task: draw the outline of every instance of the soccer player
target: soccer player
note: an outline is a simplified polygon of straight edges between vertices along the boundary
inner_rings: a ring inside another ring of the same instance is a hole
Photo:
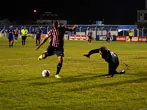
[[[40,42],[42,31],[40,27],[39,25],[36,31],[36,46],[40,45]]]
[[[106,41],[109,43],[110,42],[111,34],[107,29],[106,34]]]
[[[117,72],[116,70],[119,65],[119,60],[118,55],[105,47],[101,47],[97,49],[90,50],[88,54],[84,54],[85,57],[86,55],[87,59],[88,57],[89,59],[92,54],[99,53],[102,58],[109,64],[109,69],[107,70],[109,70],[107,78],[108,77],[113,77],[115,73],[116,74],[124,74],[128,68],[128,66],[126,63],[125,66],[127,67],[120,72]]]
[[[14,32],[12,28],[14,27],[12,26],[11,24],[6,32],[8,37],[9,44],[9,48],[12,47],[13,49],[14,39]]]
[[[22,39],[22,46],[26,45],[25,44],[28,32],[28,29],[26,27],[25,25],[21,31],[22,37],[21,35]]]
[[[14,37],[16,42],[18,38],[18,36],[20,33],[19,29],[17,27],[14,31]]]
[[[129,41],[132,41],[133,33],[130,29],[129,34]]]
[[[88,33],[88,43],[91,43],[92,37],[92,30],[90,28],[90,31]]]
[[[38,50],[41,46],[42,45],[46,42],[49,37],[50,39],[50,44],[44,53],[38,57],[38,60],[44,59],[49,56],[51,56],[55,54],[57,55],[58,59],[57,72],[56,70],[55,78],[61,78],[63,77],[59,76],[59,73],[61,69],[63,64],[64,50],[64,33],[67,31],[74,31],[77,27],[75,24],[72,28],[68,28],[64,26],[59,25],[58,21],[54,21],[53,23],[53,27],[49,30],[48,35],[42,42],[39,46],[37,46],[36,50]]]

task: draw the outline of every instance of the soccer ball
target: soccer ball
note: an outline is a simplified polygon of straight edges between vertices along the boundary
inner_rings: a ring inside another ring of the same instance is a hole
[[[42,76],[45,77],[49,77],[50,75],[50,71],[48,70],[43,70],[42,72]]]

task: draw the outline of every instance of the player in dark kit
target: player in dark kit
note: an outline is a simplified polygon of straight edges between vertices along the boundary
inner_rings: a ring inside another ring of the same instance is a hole
[[[57,55],[58,59],[57,71],[56,72],[55,78],[61,78],[63,77],[59,76],[59,73],[63,64],[64,50],[64,35],[65,31],[73,31],[78,27],[75,25],[74,24],[73,28],[68,28],[64,26],[59,25],[58,22],[59,21],[55,21],[53,24],[53,28],[49,30],[48,35],[36,49],[37,50],[46,42],[49,37],[50,39],[50,43],[47,49],[43,54],[38,57],[38,60],[44,59],[49,56],[51,56],[55,54]]]
[[[89,52],[88,54],[84,54],[84,56],[87,56],[85,57],[90,58],[90,55],[97,53],[99,53],[102,58],[109,64],[109,68],[108,77],[113,77],[115,73],[116,74],[124,74],[128,68],[128,66],[129,65],[125,64],[126,68],[120,72],[117,72],[116,70],[119,65],[119,62],[118,55],[105,47],[100,47],[102,48],[94,49],[90,51]]]
[[[110,42],[111,36],[111,34],[107,29],[106,34],[106,41],[109,42]]]
[[[9,44],[9,48],[12,47],[13,47],[14,41],[14,32],[12,28],[14,27],[12,26],[11,24],[6,32],[8,37]]]
[[[40,45],[40,42],[42,31],[40,27],[39,25],[36,31],[36,46]]]
[[[18,36],[20,33],[19,29],[17,27],[14,31],[14,37],[16,42],[18,38]]]
[[[92,37],[92,31],[91,29],[88,33],[88,43],[91,43]]]

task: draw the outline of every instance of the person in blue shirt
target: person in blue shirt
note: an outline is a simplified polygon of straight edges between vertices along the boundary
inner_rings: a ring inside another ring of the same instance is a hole
[[[40,27],[39,25],[36,31],[36,46],[40,45],[40,43],[42,31]]]
[[[13,49],[14,39],[14,32],[12,28],[14,27],[11,25],[10,25],[6,32],[8,37],[9,47],[9,48],[12,47]]]

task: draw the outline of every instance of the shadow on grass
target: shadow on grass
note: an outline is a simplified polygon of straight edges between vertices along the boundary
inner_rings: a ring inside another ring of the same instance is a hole
[[[62,83],[66,83],[79,82],[91,80],[102,77],[106,76],[108,74],[96,75],[92,75],[94,74],[90,75],[87,75],[89,76],[83,75],[79,75],[68,77],[61,79],[55,79],[55,81],[51,82],[35,82],[29,84],[33,85],[44,85],[53,84]],[[89,73],[84,73],[87,74]]]
[[[0,83],[7,83],[20,82],[24,82],[22,81],[26,82],[24,81],[30,81],[35,80],[42,79],[42,77],[36,77],[34,78],[26,79],[14,80],[0,80]]]
[[[94,88],[102,87],[115,86],[124,84],[133,83],[142,83],[147,81],[147,77],[145,78],[141,78],[133,80],[128,80],[116,82],[111,83],[97,84],[98,85],[85,86],[81,88],[76,88],[69,91],[80,91],[89,89]]]

